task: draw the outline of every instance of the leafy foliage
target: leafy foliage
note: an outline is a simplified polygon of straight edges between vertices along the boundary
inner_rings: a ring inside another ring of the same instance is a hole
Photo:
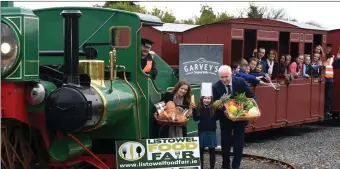
[[[137,2],[127,1],[106,1],[103,6],[95,5],[95,7],[110,8],[122,10],[133,12],[141,13],[146,14],[147,12],[146,8],[138,4],[135,3]]]
[[[174,23],[176,21],[176,17],[174,15],[171,10],[169,12],[167,9],[164,11],[161,10],[155,7],[154,7],[151,12],[149,12],[147,13],[158,17],[164,22],[167,23]]]
[[[208,4],[201,5],[200,12],[199,16],[194,16],[187,19],[177,20],[175,16],[171,10],[166,9],[162,10],[156,7],[154,7],[151,11],[147,11],[145,7],[141,5],[136,1],[106,1],[103,6],[98,5],[94,5],[94,7],[112,8],[117,9],[128,11],[141,13],[153,15],[159,17],[163,22],[168,23],[174,23],[191,24],[202,25],[235,18],[251,18],[274,19],[279,19],[291,21],[298,21],[294,18],[290,18],[286,13],[285,9],[281,8],[273,9],[275,8],[269,8],[265,6],[256,5],[255,3],[251,2],[248,7],[242,9],[238,9],[235,15],[230,14],[226,11],[219,13],[215,13],[212,8]],[[312,25],[322,28],[320,24],[314,21],[309,21],[304,23]]]

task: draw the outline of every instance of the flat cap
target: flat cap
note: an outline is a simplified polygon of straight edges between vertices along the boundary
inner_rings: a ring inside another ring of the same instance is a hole
[[[151,40],[143,38],[141,38],[141,41],[142,45],[143,45],[147,47],[151,47],[153,44],[153,42]]]

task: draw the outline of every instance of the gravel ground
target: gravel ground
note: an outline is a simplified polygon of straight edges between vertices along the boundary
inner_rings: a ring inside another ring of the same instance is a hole
[[[242,169],[283,169],[279,165],[270,163],[263,161],[255,159],[245,158],[243,158],[241,166]],[[217,154],[216,155],[216,160],[215,169],[220,169],[222,165],[222,156]],[[204,169],[210,169],[209,156],[210,155],[205,154],[205,158]]]
[[[333,122],[328,122],[303,125],[302,127],[298,126],[277,129],[269,131],[252,133],[248,134],[246,138],[246,144],[244,149],[244,153],[267,157],[269,158],[281,160],[294,165],[299,169],[340,169],[340,121]],[[248,169],[249,165],[253,169],[261,168],[261,166],[255,165],[256,163],[244,159],[242,169]],[[217,161],[216,168],[220,167],[222,159],[218,156],[215,161]],[[263,168],[269,168],[264,166],[263,166]],[[219,139],[217,143],[220,143]]]
[[[337,121],[337,125],[331,124],[329,123],[305,125],[301,127],[299,126],[280,129],[268,132],[258,133],[248,136],[246,146],[244,150],[244,153],[257,155],[280,160],[287,162],[294,165],[300,169],[340,169],[340,121]],[[265,139],[263,139],[266,135],[271,135]]]

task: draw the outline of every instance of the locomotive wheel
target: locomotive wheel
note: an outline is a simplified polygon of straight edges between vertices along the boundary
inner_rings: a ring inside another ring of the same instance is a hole
[[[48,156],[43,142],[39,131],[32,128],[27,125],[14,120],[2,120],[1,131],[1,169],[37,169],[48,168],[46,165],[48,160]]]

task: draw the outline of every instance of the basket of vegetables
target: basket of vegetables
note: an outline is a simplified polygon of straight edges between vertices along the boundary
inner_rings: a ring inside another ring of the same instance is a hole
[[[230,96],[225,96],[224,94],[221,99],[214,102],[214,107],[217,108],[221,108],[224,106],[226,109],[225,113],[226,117],[233,121],[253,121],[259,118],[261,115],[260,111],[256,102],[254,99],[246,97],[245,93],[242,93],[235,96],[235,99],[230,99]]]
[[[166,106],[164,103],[159,103],[155,105],[157,109],[157,111],[158,112],[154,113],[154,118],[156,119],[157,123],[161,125],[176,126],[182,126],[186,125],[189,120],[188,115],[189,117],[189,110],[184,110],[184,109],[180,107],[176,107],[174,102],[170,101],[166,103]],[[165,106],[162,107],[158,105],[165,105]]]

